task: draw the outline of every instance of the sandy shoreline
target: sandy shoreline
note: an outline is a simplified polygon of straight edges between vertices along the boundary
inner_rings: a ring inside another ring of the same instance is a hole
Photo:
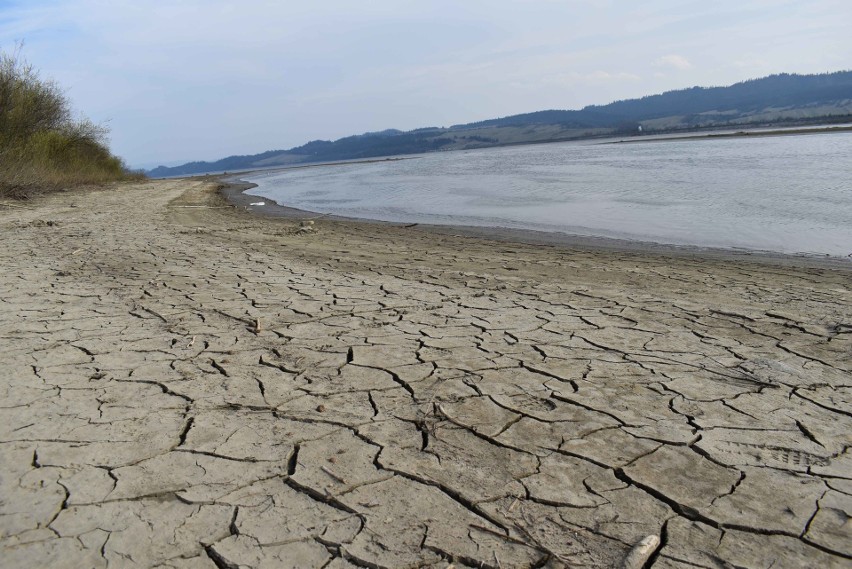
[[[758,130],[740,129],[731,131],[675,134],[669,135],[652,135],[630,138],[626,138],[606,143],[609,144],[623,144],[649,142],[683,141],[692,140],[714,140],[728,138],[790,136],[845,133],[852,131],[852,125],[833,125],[831,126],[821,126],[790,128],[782,128]]]
[[[466,226],[392,222],[346,217],[309,211],[277,204],[274,200],[246,193],[258,185],[238,178],[254,173],[247,172],[237,175],[229,175],[216,178],[222,185],[220,192],[229,203],[259,216],[295,220],[311,220],[322,219],[347,223],[364,223],[379,226],[413,228],[431,233],[482,238],[499,242],[519,243],[533,245],[557,246],[589,251],[629,252],[659,254],[680,258],[707,258],[732,262],[745,261],[789,266],[834,268],[842,270],[852,270],[852,253],[846,257],[836,257],[827,255],[787,254],[768,251],[690,246],[561,233],[487,226]],[[264,206],[252,206],[258,202],[263,202]],[[321,164],[312,167],[325,166]]]
[[[0,418],[0,556],[8,566],[221,568],[226,567],[622,567],[632,547],[651,534],[662,540],[650,553],[652,567],[846,567],[852,558],[852,275],[848,266],[807,258],[530,243],[504,236],[319,218],[304,228],[298,211],[289,218],[257,215],[227,203],[215,182],[165,180],[47,197],[20,208],[0,207],[0,223],[7,238],[0,253],[0,369],[4,370]]]

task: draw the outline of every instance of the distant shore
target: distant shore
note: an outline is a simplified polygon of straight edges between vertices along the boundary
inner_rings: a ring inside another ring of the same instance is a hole
[[[846,132],[852,130],[852,125],[826,125],[822,126],[778,127],[767,126],[750,128],[744,127],[732,132],[731,127],[700,128],[687,131],[674,131],[635,133],[618,135],[611,133],[587,136],[558,137],[545,140],[532,140],[498,143],[462,149],[442,150],[450,152],[521,146],[530,146],[568,142],[597,144],[675,140],[703,139],[725,137],[752,136],[775,136],[805,134],[816,134],[836,132]],[[360,158],[314,162],[301,162],[226,171],[220,170],[213,170],[206,172],[176,174],[154,179],[202,178],[230,174],[257,172],[266,172],[322,166],[364,163],[411,159],[429,153],[381,156],[370,158]]]
[[[846,132],[852,132],[852,125],[840,126],[836,126],[769,129],[739,130],[732,132],[710,132],[705,134],[685,133],[681,135],[655,135],[650,132],[647,136],[639,135],[619,140],[606,142],[608,144],[615,144],[649,142],[695,140],[708,140],[724,138],[758,137],[796,135],[817,134],[828,134]]]

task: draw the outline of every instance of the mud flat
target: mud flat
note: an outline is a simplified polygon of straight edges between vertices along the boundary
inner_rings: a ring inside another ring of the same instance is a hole
[[[208,181],[170,180],[86,192],[59,194],[19,207],[1,206],[0,339],[0,556],[7,567],[221,567],[623,567],[849,567],[852,550],[852,274],[847,265],[693,254],[532,245],[380,224],[256,217],[225,202]]]

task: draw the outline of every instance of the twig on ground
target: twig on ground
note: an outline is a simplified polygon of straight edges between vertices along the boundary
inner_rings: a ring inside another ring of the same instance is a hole
[[[636,543],[625,558],[622,565],[623,569],[641,569],[646,563],[658,548],[660,544],[660,538],[656,535],[649,535]]]
[[[177,208],[192,208],[215,209],[227,209],[233,206],[218,206],[196,205],[173,205],[170,207]]]
[[[516,496],[514,500],[508,508],[507,511],[510,512],[515,508],[519,501],[519,498],[517,497]]]
[[[346,482],[343,478],[336,474],[326,467],[324,466],[320,466],[321,470],[337,481],[343,484],[346,484]]]
[[[36,209],[35,208],[27,206],[17,204],[13,204],[5,202],[0,202],[0,206],[3,206],[13,208],[32,210]]]

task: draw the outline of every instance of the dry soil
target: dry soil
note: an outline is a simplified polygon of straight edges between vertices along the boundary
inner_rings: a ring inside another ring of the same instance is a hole
[[[297,220],[257,218],[224,202],[207,181],[173,180],[59,194],[28,203],[0,206],[0,517],[0,555],[3,567],[543,567],[621,567],[633,546],[649,536],[660,535],[661,545],[649,551],[652,567],[850,567],[852,555],[852,272],[842,267],[632,251],[602,251],[492,241],[401,227],[320,219],[303,228]]]

